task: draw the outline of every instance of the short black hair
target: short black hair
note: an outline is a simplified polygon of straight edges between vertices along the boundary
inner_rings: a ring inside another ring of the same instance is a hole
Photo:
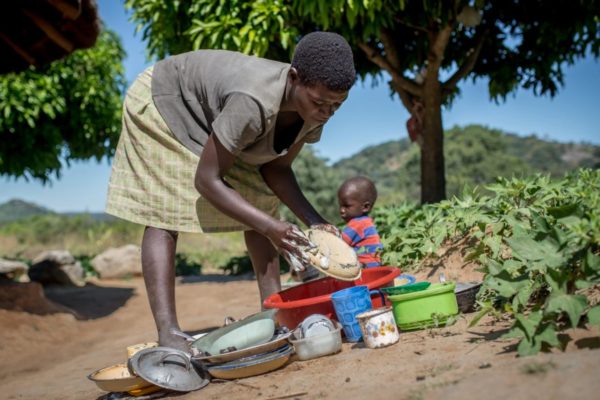
[[[297,70],[301,83],[308,86],[322,84],[330,90],[338,92],[348,91],[357,79],[351,47],[341,35],[330,32],[313,32],[304,36],[296,46],[291,65]]]
[[[357,176],[350,178],[343,182],[338,191],[347,190],[361,202],[369,202],[372,208],[375,203],[377,199],[378,194],[375,185],[372,180],[364,176]]]

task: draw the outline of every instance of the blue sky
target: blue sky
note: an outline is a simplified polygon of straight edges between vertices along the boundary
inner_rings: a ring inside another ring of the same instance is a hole
[[[600,63],[589,57],[573,66],[565,68],[565,84],[556,98],[536,97],[530,91],[519,91],[505,102],[498,105],[489,100],[486,81],[461,83],[462,96],[443,115],[445,129],[455,125],[480,124],[521,135],[535,134],[543,138],[566,142],[570,141],[600,144]],[[397,99],[391,99],[386,84],[373,87],[372,81],[357,83],[352,89],[348,99],[326,126],[322,140],[314,146],[320,155],[334,161],[350,156],[366,146],[407,137],[405,125],[408,114]],[[110,175],[110,162],[106,159],[102,163],[90,162],[72,163],[71,167],[63,170],[61,179],[45,186],[37,182],[4,178],[0,178],[0,203],[15,198],[33,202],[59,212],[72,211],[102,212],[105,205],[108,180]],[[130,83],[148,64],[140,33],[134,35],[135,25],[128,21],[128,17],[120,1],[110,0],[98,0],[100,16],[108,27],[119,34],[128,55],[125,64],[127,78]]]

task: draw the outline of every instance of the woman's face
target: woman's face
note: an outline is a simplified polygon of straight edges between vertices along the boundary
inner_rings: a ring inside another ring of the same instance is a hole
[[[309,86],[303,85],[296,75],[293,86],[293,101],[295,110],[305,122],[311,125],[320,125],[325,124],[346,99],[348,95],[348,91],[340,92],[333,91],[320,84]]]

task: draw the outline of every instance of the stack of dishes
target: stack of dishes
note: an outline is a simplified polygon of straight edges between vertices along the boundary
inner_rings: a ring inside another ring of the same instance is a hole
[[[192,356],[192,361],[199,363],[208,371],[211,376],[222,379],[237,379],[266,373],[274,370],[284,365],[289,359],[294,349],[287,341],[291,334],[287,329],[277,329],[273,318],[277,310],[268,310],[235,322],[211,332],[194,341],[191,346],[196,355]]]

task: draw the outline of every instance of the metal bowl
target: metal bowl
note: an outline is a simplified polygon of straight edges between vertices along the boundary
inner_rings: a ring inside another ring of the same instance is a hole
[[[136,375],[132,375],[125,363],[114,365],[100,369],[87,376],[89,377],[87,378],[96,383],[97,386],[102,390],[109,392],[127,392],[131,390],[146,388],[154,385],[149,382]]]

